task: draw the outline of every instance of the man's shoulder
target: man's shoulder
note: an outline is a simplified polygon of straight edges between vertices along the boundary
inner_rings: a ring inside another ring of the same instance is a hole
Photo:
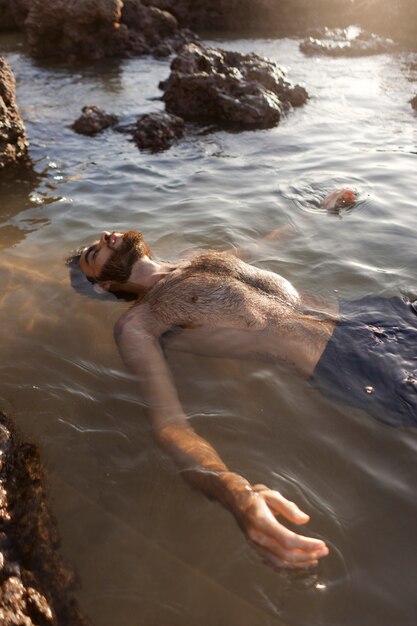
[[[119,317],[114,326],[114,339],[118,345],[124,337],[133,340],[133,341],[143,335],[147,335],[157,337],[167,330],[167,325],[156,316],[147,302],[141,302],[135,304],[128,310]]]

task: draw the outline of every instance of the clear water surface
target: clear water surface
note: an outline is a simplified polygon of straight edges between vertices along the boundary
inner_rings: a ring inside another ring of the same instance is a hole
[[[112,325],[127,305],[122,302],[93,300],[72,291],[64,262],[68,253],[104,229],[141,228],[158,256],[169,259],[185,248],[204,245],[216,248],[249,242],[280,225],[291,224],[297,234],[260,258],[258,265],[281,273],[300,288],[349,300],[370,293],[417,296],[416,255],[417,213],[416,208],[417,118],[408,101],[417,92],[416,56],[402,54],[353,59],[304,58],[295,39],[221,41],[224,48],[261,52],[287,67],[291,79],[305,84],[312,98],[303,108],[290,112],[275,129],[239,133],[194,131],[179,144],[163,154],[140,153],[125,133],[108,131],[93,139],[77,135],[68,128],[84,104],[96,104],[119,115],[123,124],[131,123],[139,113],[162,109],[157,83],[169,74],[169,62],[145,58],[72,68],[57,64],[38,64],[29,58],[19,38],[1,36],[0,47],[16,74],[19,102],[31,142],[31,153],[39,178],[0,188],[0,246],[2,351],[0,385],[1,408],[15,417],[25,435],[40,444],[49,480],[53,508],[60,525],[63,553],[76,569],[80,582],[77,599],[95,626],[282,625],[311,626],[413,626],[417,618],[416,431],[386,428],[363,412],[334,404],[281,367],[173,354],[170,361],[185,409],[196,430],[211,441],[231,468],[254,480],[281,490],[311,514],[310,533],[326,539],[332,552],[314,574],[275,572],[263,564],[248,545],[229,513],[187,486],[168,458],[155,447],[133,379],[124,369],[113,342]],[[356,188],[361,198],[355,210],[336,215],[319,209],[322,196],[342,184]]]

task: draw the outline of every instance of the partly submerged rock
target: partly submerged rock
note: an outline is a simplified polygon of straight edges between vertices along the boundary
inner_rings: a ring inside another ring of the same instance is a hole
[[[145,114],[139,117],[134,130],[133,137],[137,145],[141,149],[147,149],[153,151],[160,151],[169,148],[175,141],[183,136],[185,127],[184,120],[178,116],[162,112],[154,112],[156,113]]]
[[[102,110],[98,107],[93,105],[94,106],[84,106],[82,109],[82,114],[70,127],[77,133],[91,136],[95,135],[107,128],[115,125],[118,121],[118,117],[113,114],[109,114]]]
[[[300,86],[294,86],[286,80],[283,70],[274,62],[253,53],[247,55],[235,52],[209,48],[194,44],[189,44],[184,46],[171,65],[171,75],[160,86],[164,91],[163,97],[167,110],[188,120],[208,121],[223,125],[231,125],[241,128],[265,128],[274,126],[279,122],[282,112],[291,106],[299,106],[305,103],[308,97],[306,90]]]
[[[392,40],[384,38],[372,33],[360,31],[354,36],[349,36],[349,29],[324,29],[322,38],[317,38],[309,37],[300,43],[300,51],[307,55],[322,55],[338,57],[349,57],[368,56],[392,52],[396,47]]]
[[[74,584],[74,575],[64,564],[57,550],[59,539],[56,522],[50,511],[47,500],[39,452],[36,446],[21,442],[12,423],[4,414],[0,413],[0,626],[87,626],[88,622],[80,614],[74,599],[69,596]]]
[[[413,97],[410,101],[411,104],[414,110],[415,109],[417,112],[417,95]]]
[[[27,142],[25,128],[16,103],[16,95],[15,80],[12,72],[9,66],[3,57],[0,57],[0,172],[5,169],[24,163],[28,161],[27,146]]]

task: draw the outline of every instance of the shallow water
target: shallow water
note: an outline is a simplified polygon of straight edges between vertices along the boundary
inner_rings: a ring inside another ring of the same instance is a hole
[[[93,139],[76,135],[68,127],[85,104],[96,104],[119,115],[123,124],[131,123],[138,114],[162,108],[157,84],[169,74],[168,62],[145,58],[71,69],[59,64],[37,64],[27,56],[19,38],[1,36],[0,45],[17,77],[19,102],[31,142],[31,152],[39,178],[0,189],[0,259],[2,280],[0,318],[3,331],[0,385],[1,408],[15,417],[24,434],[40,444],[50,483],[53,508],[61,527],[63,553],[76,569],[81,583],[76,596],[95,626],[199,625],[412,626],[417,618],[415,545],[417,539],[415,495],[417,435],[413,430],[387,428],[363,412],[334,404],[281,367],[173,354],[169,358],[185,408],[197,431],[213,443],[232,470],[281,490],[311,515],[310,533],[326,539],[332,551],[314,574],[274,572],[258,559],[227,512],[188,487],[168,459],[155,447],[133,379],[125,371],[113,343],[112,325],[127,305],[122,302],[93,300],[72,291],[63,259],[74,249],[104,229],[124,230],[136,225],[143,231],[157,256],[168,259],[191,246],[223,247],[248,243],[279,225],[292,224],[296,235],[268,250],[257,264],[281,273],[299,288],[348,300],[368,294],[417,296],[415,256],[417,213],[414,206],[417,157],[417,118],[408,101],[417,91],[417,71],[408,65],[416,56],[402,54],[353,59],[304,58],[296,40],[238,40],[221,43],[225,48],[260,52],[287,66],[291,80],[305,83],[311,97],[307,105],[288,114],[276,129],[238,133],[197,131],[163,154],[140,153],[125,133],[108,131]],[[355,188],[361,197],[354,211],[327,214],[318,206],[324,194],[343,184]]]

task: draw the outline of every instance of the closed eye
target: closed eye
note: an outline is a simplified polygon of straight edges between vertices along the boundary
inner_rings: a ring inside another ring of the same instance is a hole
[[[88,265],[91,265],[92,259],[93,261],[95,257],[98,252],[99,249],[97,245],[93,244],[88,250],[85,256],[86,262],[87,260]],[[92,257],[91,254],[91,253],[93,253]]]

